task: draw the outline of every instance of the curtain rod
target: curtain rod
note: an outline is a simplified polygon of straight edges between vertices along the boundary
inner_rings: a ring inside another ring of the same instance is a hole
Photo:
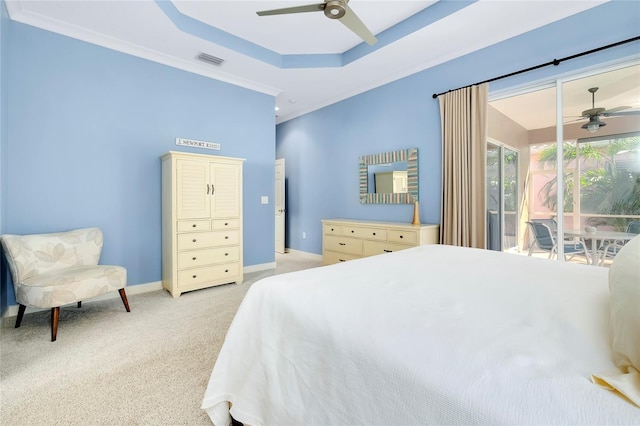
[[[614,43],[604,46],[579,53],[559,59],[554,59],[548,62],[524,69],[507,74],[496,77],[476,83],[461,87],[457,89],[447,90],[449,91],[431,95],[435,99],[441,95],[454,91],[482,84],[491,82],[527,72],[551,65],[557,66],[562,62],[579,57],[628,43],[640,40],[640,35],[632,38]]]

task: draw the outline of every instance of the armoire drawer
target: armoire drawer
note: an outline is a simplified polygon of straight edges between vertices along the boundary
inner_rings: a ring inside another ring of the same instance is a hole
[[[328,250],[338,252],[352,254],[361,256],[362,252],[362,240],[360,239],[343,237],[344,236],[324,235],[324,250]]]
[[[219,263],[234,262],[239,260],[240,256],[240,246],[229,246],[225,247],[204,249],[179,252],[177,256],[177,264],[179,271],[188,268],[199,267]]]
[[[178,241],[177,245],[178,251],[190,250],[211,247],[215,247],[225,245],[234,245],[239,243],[239,230],[229,230],[227,231],[216,231],[197,233],[191,233],[179,234],[177,239]]]
[[[361,258],[361,256],[352,254],[336,252],[334,251],[325,250],[323,254],[323,264],[328,265],[343,262],[350,260],[357,259]]]
[[[180,232],[201,231],[205,231],[210,230],[210,220],[192,220],[186,221],[177,221],[177,231]]]
[[[240,227],[240,223],[239,219],[215,219],[217,220],[212,220],[212,229],[214,230],[233,229],[237,229]]]
[[[235,262],[233,263],[216,265],[198,268],[194,268],[180,271],[177,272],[178,287],[188,288],[215,281],[224,281],[225,277],[228,277],[231,282],[238,277],[240,269],[239,262]]]
[[[364,257],[387,253],[401,250],[413,247],[415,245],[396,243],[389,242],[371,241],[364,241],[363,248],[363,255]]]

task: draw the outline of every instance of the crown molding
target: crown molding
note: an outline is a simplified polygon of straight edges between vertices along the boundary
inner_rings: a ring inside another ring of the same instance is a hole
[[[185,60],[168,55],[111,37],[76,26],[29,11],[25,11],[19,2],[6,1],[5,3],[11,20],[92,44],[168,66],[192,73],[266,94],[277,97],[281,90],[210,68],[205,65],[195,64]]]

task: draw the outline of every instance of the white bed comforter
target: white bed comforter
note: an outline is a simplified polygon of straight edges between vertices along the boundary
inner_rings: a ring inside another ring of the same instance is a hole
[[[591,383],[591,373],[617,370],[612,361],[608,328],[609,315],[607,269],[558,262],[488,251],[437,245],[430,245],[335,265],[271,277],[254,284],[240,306],[215,365],[202,405],[216,425],[229,424],[229,405],[235,419],[251,425],[355,425],[584,424],[640,424],[640,410],[617,395]]]

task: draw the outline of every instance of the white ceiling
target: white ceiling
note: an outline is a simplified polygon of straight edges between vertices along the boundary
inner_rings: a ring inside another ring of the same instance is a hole
[[[6,0],[10,19],[275,96],[275,102],[279,109],[276,122],[282,122],[346,98],[596,6],[609,0],[577,0],[573,1],[523,0],[516,1],[480,0],[476,2],[443,1],[352,0],[348,5],[380,40],[374,47],[367,45],[340,23],[326,18],[322,12],[259,17],[255,11],[317,3],[322,1],[289,0],[285,1],[172,1],[132,0],[124,1],[82,0],[71,1],[51,0]],[[323,53],[338,59],[356,55],[348,65],[325,67],[284,68],[263,58],[285,58],[292,55],[305,64],[312,60],[324,61]],[[198,61],[195,57],[200,51],[224,59],[224,63],[218,67]],[[584,99],[580,99],[580,111],[584,109]],[[585,92],[586,103],[590,103],[589,93]],[[454,8],[460,9],[451,13],[443,11]]]

